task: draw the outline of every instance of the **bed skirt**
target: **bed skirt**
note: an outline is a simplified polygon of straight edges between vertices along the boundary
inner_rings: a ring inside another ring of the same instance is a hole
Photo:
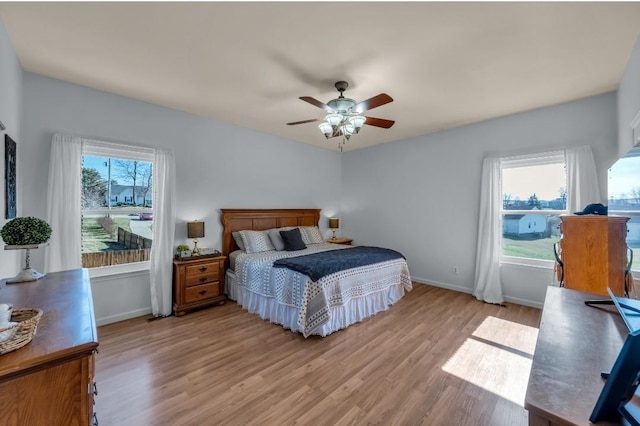
[[[382,290],[363,297],[353,298],[348,301],[342,306],[330,306],[330,320],[310,334],[325,336],[372,316],[379,312],[384,311],[403,297],[405,293],[403,283],[399,282]],[[257,314],[263,319],[282,326],[293,331],[303,333],[298,324],[298,318],[300,311],[298,307],[279,303],[276,299],[251,292],[241,285],[237,285],[235,275],[232,270],[227,270],[225,278],[225,293],[228,298],[235,301],[249,312]]]

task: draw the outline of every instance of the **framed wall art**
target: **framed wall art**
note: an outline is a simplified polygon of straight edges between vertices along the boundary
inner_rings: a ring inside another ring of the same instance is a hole
[[[6,133],[5,136],[5,219],[11,219],[16,217],[16,189],[17,185],[16,164],[16,142],[11,139]]]

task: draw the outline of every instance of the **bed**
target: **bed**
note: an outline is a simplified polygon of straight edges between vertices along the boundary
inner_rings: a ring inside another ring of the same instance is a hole
[[[227,258],[225,266],[225,294],[248,311],[290,330],[301,333],[305,337],[316,335],[324,336],[386,310],[413,288],[406,261],[402,255],[392,250],[379,248],[354,247],[328,243],[323,240],[318,228],[321,209],[221,209],[221,222],[223,226],[222,251]],[[323,276],[291,270],[288,264],[303,261],[313,265],[315,257],[357,257],[359,251],[376,250],[376,255],[383,255],[374,263],[352,267],[346,270],[325,271]],[[294,251],[278,250],[268,244],[274,237],[268,238],[269,232],[279,234],[280,229],[302,234],[306,248]]]

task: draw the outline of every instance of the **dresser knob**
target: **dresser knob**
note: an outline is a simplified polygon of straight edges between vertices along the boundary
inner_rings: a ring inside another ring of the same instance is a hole
[[[202,290],[198,293],[201,295],[205,295],[207,292],[206,290]]]
[[[96,382],[93,382],[93,394],[97,396],[98,395],[97,384]]]
[[[208,268],[203,266],[203,268],[202,266],[199,270],[202,272],[206,271]]]
[[[206,277],[202,277],[198,280],[200,280],[200,282],[204,282],[208,279]]]
[[[92,425],[94,426],[98,426],[99,424],[98,420],[97,415],[95,412],[93,415],[92,421]]]

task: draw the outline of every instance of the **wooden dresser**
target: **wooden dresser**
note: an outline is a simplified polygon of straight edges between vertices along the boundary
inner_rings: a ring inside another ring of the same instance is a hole
[[[626,337],[628,331],[622,319],[613,306],[590,307],[584,304],[584,300],[599,299],[598,295],[549,286],[546,294],[524,405],[529,412],[529,426],[590,425],[589,417],[603,388],[605,382],[601,377],[600,372],[610,370]],[[598,426],[610,425],[610,422],[597,422]]]
[[[187,311],[214,304],[223,304],[226,300],[224,293],[224,268],[226,256],[199,256],[189,259],[174,260],[173,265],[174,274],[173,285],[174,315],[179,316],[184,315]]]
[[[561,256],[564,266],[564,287],[571,289],[607,295],[607,287],[611,287],[612,291],[618,296],[622,296],[624,292],[624,272],[626,264],[626,255],[627,217],[617,216],[579,215],[561,216],[561,229],[562,237],[560,243]]]
[[[36,308],[44,311],[32,342],[21,348],[0,356],[0,424],[6,426],[38,425],[57,426],[98,424],[93,411],[95,387],[94,378],[94,353],[98,346],[98,341],[89,276],[86,268],[48,274],[38,281],[10,284],[6,284],[6,280],[0,281],[0,303],[12,303],[15,309],[24,308]]]

